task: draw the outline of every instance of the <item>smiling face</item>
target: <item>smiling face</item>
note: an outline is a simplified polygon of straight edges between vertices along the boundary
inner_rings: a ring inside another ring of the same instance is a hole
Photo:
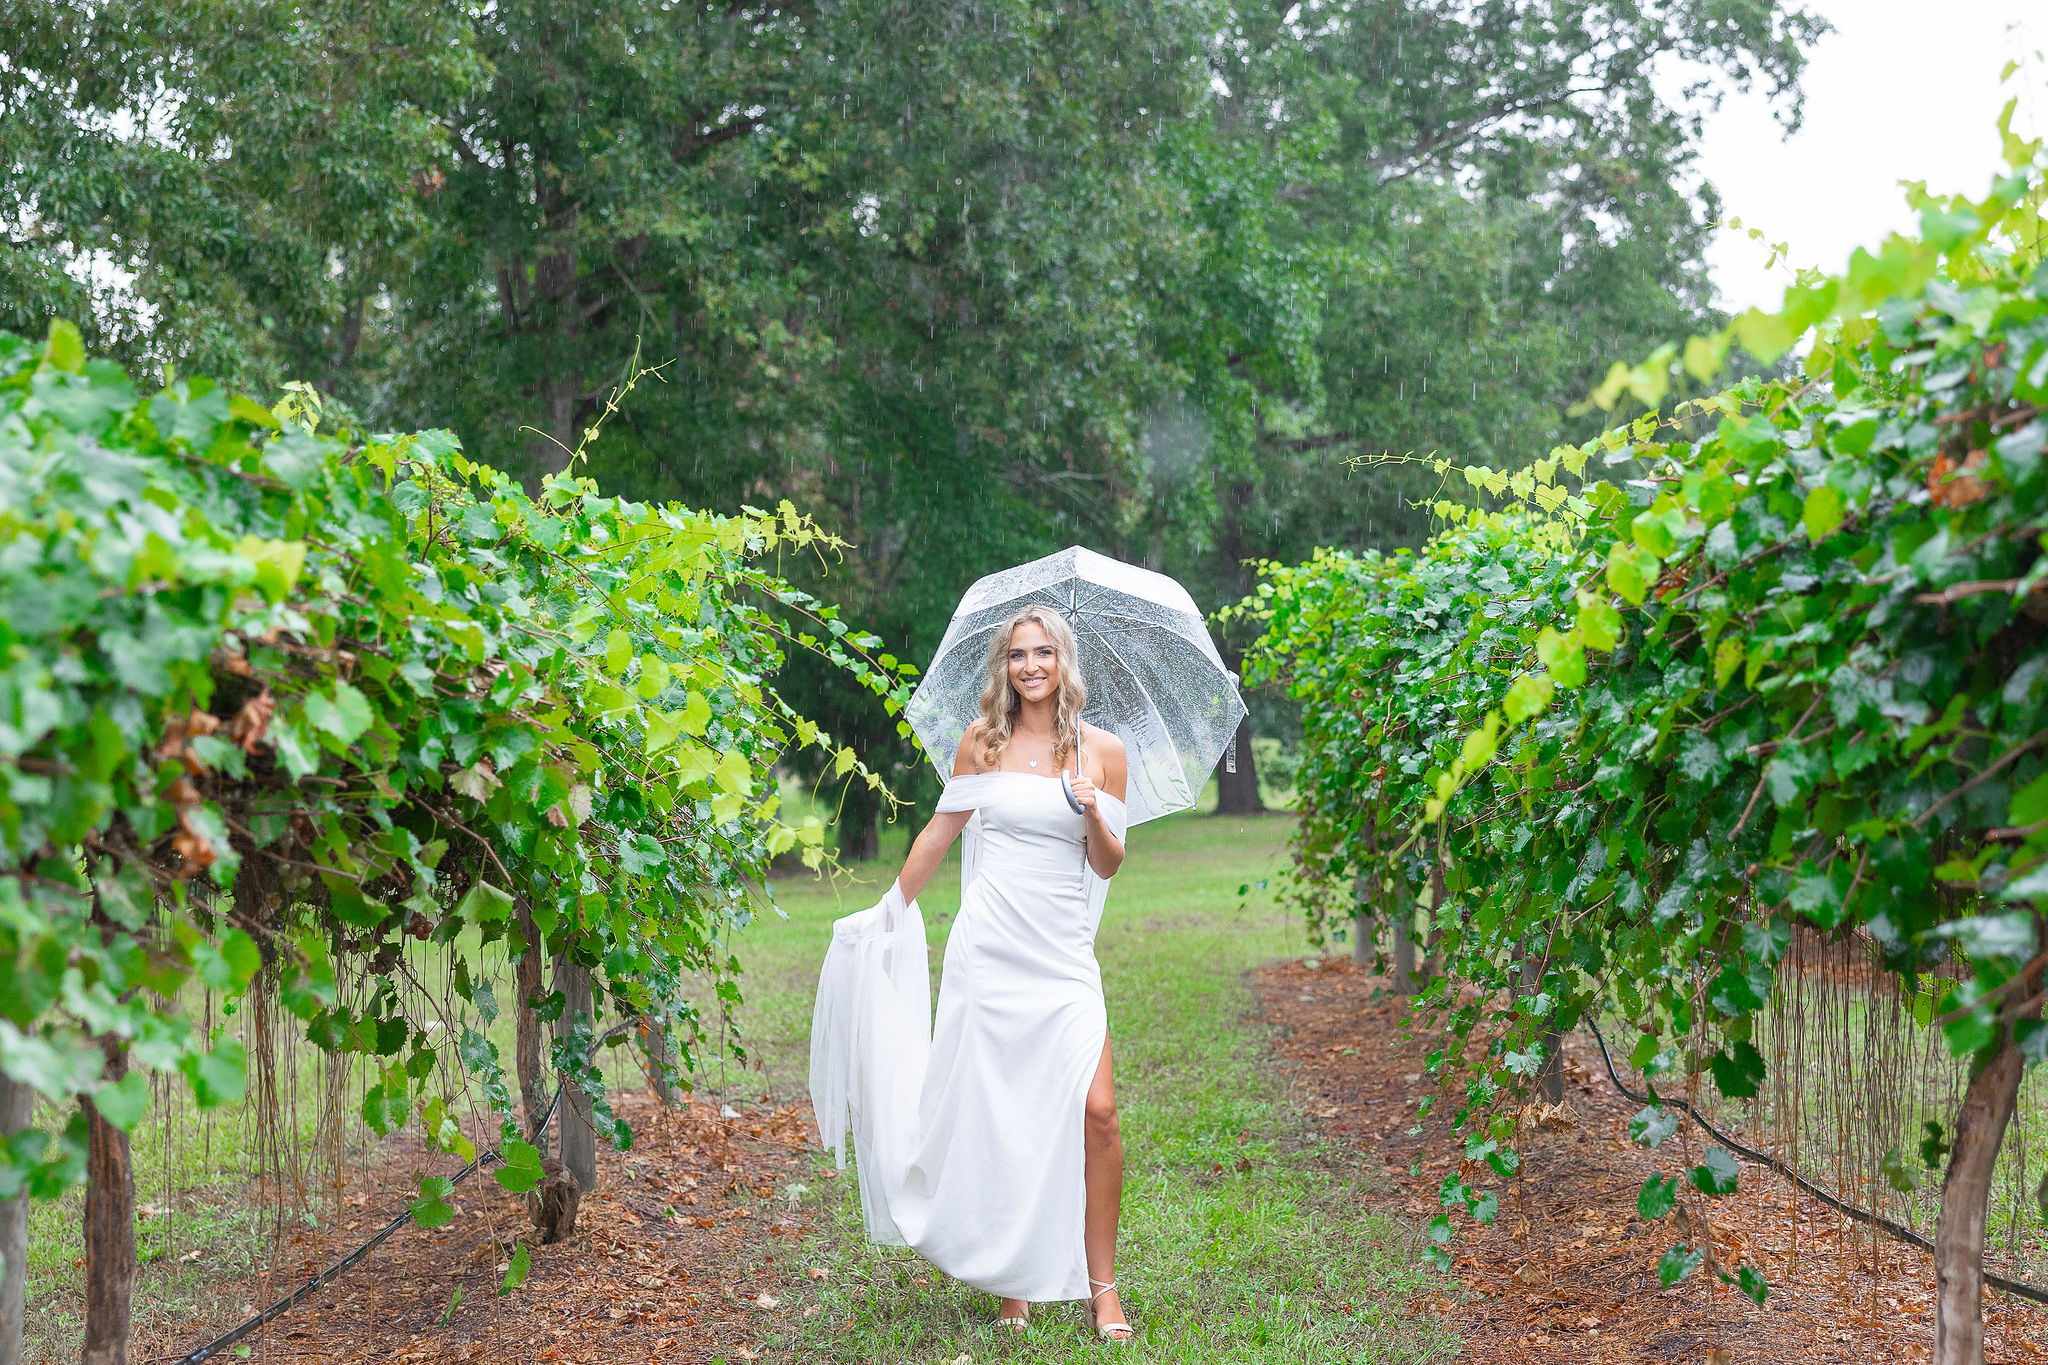
[[[1020,608],[988,639],[987,682],[980,699],[983,752],[979,761],[983,768],[997,768],[1023,708],[1050,708],[1054,737],[1053,754],[1058,761],[1075,752],[1080,740],[1081,715],[1087,704],[1087,690],[1081,674],[1080,646],[1067,622],[1047,607],[1033,605]]]
[[[1058,651],[1044,629],[1035,622],[1027,620],[1018,624],[1011,634],[1007,659],[1009,681],[1016,694],[1026,702],[1037,703],[1052,699],[1057,691],[1060,671]]]

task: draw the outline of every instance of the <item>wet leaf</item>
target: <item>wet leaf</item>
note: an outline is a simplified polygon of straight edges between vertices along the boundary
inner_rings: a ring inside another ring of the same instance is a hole
[[[1677,1283],[1697,1270],[1704,1258],[1703,1251],[1680,1244],[1666,1251],[1658,1262],[1657,1271],[1660,1283],[1667,1287]]]

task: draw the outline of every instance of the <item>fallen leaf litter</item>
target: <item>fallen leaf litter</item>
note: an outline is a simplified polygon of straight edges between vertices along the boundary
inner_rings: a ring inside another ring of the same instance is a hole
[[[1699,1275],[1667,1291],[1658,1287],[1654,1263],[1682,1235],[1671,1219],[1649,1226],[1636,1213],[1637,1194],[1651,1171],[1673,1174],[1701,1159],[1702,1135],[1691,1126],[1656,1152],[1626,1138],[1627,1119],[1639,1106],[1612,1090],[1591,1039],[1581,1031],[1565,1039],[1566,1096],[1562,1106],[1530,1110],[1519,1145],[1525,1163],[1519,1180],[1500,1180],[1481,1164],[1462,1162],[1448,1123],[1458,1099],[1447,1092],[1430,1118],[1417,1121],[1415,1105],[1432,1087],[1419,1066],[1432,1042],[1403,1035],[1404,1002],[1347,959],[1294,959],[1250,974],[1298,1108],[1319,1121],[1324,1137],[1356,1146],[1380,1159],[1387,1205],[1413,1218],[1432,1217],[1439,1209],[1438,1187],[1455,1162],[1473,1187],[1497,1192],[1501,1215],[1491,1227],[1457,1217],[1453,1269],[1465,1293],[1438,1306],[1465,1339],[1459,1359],[1479,1365],[1612,1365],[1640,1361],[1697,1361],[1717,1365],[1928,1360],[1931,1356],[1934,1275],[1928,1255],[1844,1220],[1764,1168],[1741,1162],[1740,1192],[1712,1203],[1708,1231],[1724,1264],[1747,1258],[1763,1270],[1772,1288],[1764,1306]],[[1986,1299],[1987,1361],[2048,1363],[2048,1313],[1995,1292]]]
[[[786,1281],[770,1239],[811,1236],[805,1209],[787,1191],[818,1175],[807,1106],[700,1098],[664,1111],[642,1090],[614,1095],[614,1108],[634,1126],[634,1148],[621,1154],[600,1142],[600,1188],[582,1200],[575,1234],[561,1245],[536,1245],[521,1203],[489,1184],[464,1189],[455,1221],[439,1230],[408,1229],[299,1310],[276,1320],[250,1342],[252,1360],[311,1365],[525,1364],[544,1365],[703,1365],[715,1359],[761,1359],[767,1344],[816,1311],[821,1270]],[[353,1243],[337,1228],[292,1235],[267,1275],[218,1285],[207,1297],[214,1309],[134,1340],[131,1359],[171,1360],[234,1320],[244,1301],[265,1302]],[[402,1207],[410,1172],[435,1159],[413,1142],[394,1140],[345,1201],[352,1208]],[[525,1286],[502,1298],[496,1294],[514,1238],[527,1244],[532,1266]]]

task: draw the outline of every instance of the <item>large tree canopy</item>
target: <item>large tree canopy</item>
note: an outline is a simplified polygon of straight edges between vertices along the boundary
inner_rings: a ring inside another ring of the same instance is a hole
[[[1439,449],[1481,462],[1575,433],[1563,407],[1611,360],[1700,323],[1711,306],[1700,254],[1717,208],[1690,163],[1710,85],[1765,85],[1793,115],[1802,51],[1819,22],[1774,0],[1342,1],[1275,6],[837,0],[814,4],[398,5],[202,0],[170,14],[132,0],[23,0],[0,19],[1,324],[38,332],[60,310],[128,360],[199,364],[247,384],[309,379],[378,424],[450,423],[481,456],[530,477],[561,466],[604,395],[635,362],[667,365],[591,449],[605,486],[721,507],[789,495],[860,547],[819,574],[911,659],[930,651],[958,590],[976,574],[1078,540],[1174,571],[1209,605],[1238,596],[1243,557],[1416,538],[1423,525],[1402,477],[1357,475],[1344,461],[1361,452]],[[911,759],[890,718],[820,695],[812,708],[886,765]],[[1670,103],[1655,77],[1682,62],[1702,83]]]

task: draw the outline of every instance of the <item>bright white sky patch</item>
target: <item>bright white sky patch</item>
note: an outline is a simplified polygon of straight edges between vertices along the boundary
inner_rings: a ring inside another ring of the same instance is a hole
[[[1791,247],[1791,263],[1839,272],[1856,246],[1875,247],[1888,232],[1915,226],[1898,182],[1924,179],[1932,192],[1982,194],[2002,167],[1995,121],[2007,98],[2019,96],[2015,131],[2032,138],[2048,130],[2048,64],[2032,55],[2048,44],[2048,16],[2031,0],[1812,0],[1837,30],[1815,46],[1804,78],[1805,118],[1800,131],[1786,140],[1761,92],[1730,94],[1706,126],[1699,166],[1721,193],[1724,213]],[[1722,305],[1732,310],[1777,305],[1791,276],[1784,266],[1767,272],[1768,248],[1742,233],[1722,232],[1707,255]],[[1997,80],[2009,58],[2027,63],[2004,87]]]

